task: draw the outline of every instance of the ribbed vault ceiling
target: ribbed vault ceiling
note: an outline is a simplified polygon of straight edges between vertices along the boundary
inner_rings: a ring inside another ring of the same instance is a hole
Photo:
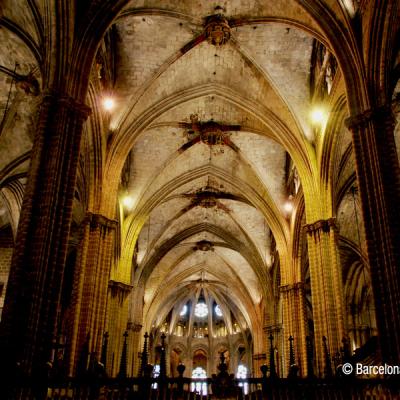
[[[121,264],[130,268],[134,257],[133,285],[144,289],[144,322],[150,325],[167,313],[176,302],[192,298],[200,285],[214,294],[212,298],[225,298],[224,307],[237,308],[249,326],[261,325],[263,311],[273,304],[273,250],[283,251],[290,246],[290,223],[284,205],[289,196],[285,183],[285,167],[292,158],[302,179],[312,177],[315,162],[312,147],[313,133],[308,120],[310,101],[310,64],[314,37],[327,44],[319,26],[296,1],[274,2],[257,0],[208,2],[186,0],[182,1],[130,1],[110,29],[112,41],[105,47],[111,61],[108,66],[94,64],[93,69],[102,79],[108,74],[112,76],[107,95],[113,96],[117,104],[104,122],[103,142],[107,144],[104,153],[103,188],[101,211],[110,216],[115,210],[115,195],[123,173],[127,176],[124,186],[119,185],[120,200],[127,194],[133,201],[129,208],[121,206]],[[0,34],[0,65],[12,71],[18,61],[18,73],[24,76],[30,74],[41,84],[42,62],[40,29],[34,16],[45,11],[41,2],[30,2],[29,8],[14,9],[14,2],[4,1]],[[0,160],[1,180],[13,174],[23,180],[27,169],[32,141],[31,126],[40,97],[31,94],[20,96],[21,88],[13,87],[11,93],[15,118],[10,117],[0,139],[2,154]],[[206,40],[204,30],[206,18],[219,13],[225,16],[230,27],[230,39],[223,46],[215,46]],[[0,105],[6,107],[10,78],[0,73]],[[344,15],[337,2],[332,2],[331,9],[340,17]],[[212,145],[204,143],[208,134],[211,143],[217,136],[224,144]],[[0,216],[2,225],[7,223],[3,206]]]
[[[214,8],[219,4],[187,1],[171,4],[132,2],[116,23],[117,41],[117,76],[114,93],[117,105],[111,116],[111,128],[109,161],[111,166],[123,153],[129,158],[127,193],[132,199],[132,208],[124,210],[125,225],[123,253],[132,254],[135,242],[137,265],[133,284],[144,288],[144,315],[146,327],[161,324],[170,310],[195,296],[200,286],[220,297],[224,307],[231,309],[253,329],[262,322],[262,299],[268,304],[273,304],[271,269],[272,263],[271,247],[275,238],[281,245],[288,241],[288,217],[283,207],[288,196],[285,184],[285,165],[296,147],[286,148],[289,142],[306,154],[311,132],[308,119],[309,94],[309,75],[313,37],[292,24],[284,23],[280,15],[273,18],[259,18],[280,11],[265,2],[228,2],[220,5],[231,26],[231,38],[225,45],[217,47],[202,38],[205,18],[222,11]],[[192,119],[201,126],[211,121],[224,127],[225,143],[219,146],[209,145],[198,139],[199,133]],[[285,17],[296,19],[296,25],[305,24],[317,31],[315,26],[296,5]]]

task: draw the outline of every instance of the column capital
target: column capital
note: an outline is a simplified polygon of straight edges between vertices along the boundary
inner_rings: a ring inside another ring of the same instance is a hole
[[[363,127],[369,123],[377,119],[381,119],[385,117],[390,119],[394,123],[393,113],[392,111],[391,104],[386,104],[381,106],[371,108],[360,113],[356,115],[352,115],[345,120],[345,124],[348,129],[352,130]]]
[[[132,290],[133,286],[129,284],[124,283],[119,281],[109,280],[109,287],[113,290],[114,288],[114,290],[123,292],[128,293]]]
[[[337,229],[336,220],[335,218],[331,218],[323,220],[323,219],[317,221],[313,223],[304,225],[304,230],[305,228],[306,233],[310,235],[319,231],[326,232]]]
[[[54,103],[71,111],[75,113],[85,121],[91,112],[91,108],[84,103],[81,102],[69,95],[65,93],[50,90],[45,92],[44,92],[42,96],[42,100],[43,104],[50,104]]]
[[[263,327],[264,332],[268,335],[269,334],[277,334],[281,331],[282,327],[282,325],[280,324],[276,324],[274,325],[267,325]]]
[[[88,225],[89,223],[92,228],[101,227],[112,229],[115,229],[117,225],[118,224],[116,220],[113,220],[106,217],[101,214],[100,214],[89,212],[86,213],[85,221]]]
[[[140,332],[143,326],[142,324],[135,322],[128,322],[128,326],[127,329],[132,331],[135,332]]]
[[[281,285],[279,288],[281,293],[283,292],[298,291],[302,289],[304,289],[304,283],[302,282],[295,282],[297,283]]]

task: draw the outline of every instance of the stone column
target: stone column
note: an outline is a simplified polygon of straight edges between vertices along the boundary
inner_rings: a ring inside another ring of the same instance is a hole
[[[333,355],[339,351],[342,344],[341,341],[344,335],[343,304],[343,296],[342,279],[336,242],[336,237],[337,233],[334,219],[327,220],[320,220],[314,223],[305,226],[307,234],[309,256],[313,311],[314,327],[315,349],[315,355],[317,366],[316,374],[320,376],[324,376],[325,361],[322,337],[327,337],[327,344],[330,354]]]
[[[30,375],[35,364],[41,368],[51,357],[53,340],[57,330],[57,321],[66,255],[67,244],[71,221],[73,197],[83,124],[89,113],[89,108],[67,95],[52,92],[44,95],[38,116],[30,169],[24,198],[8,285],[6,301],[3,312],[1,331],[1,362],[8,372],[17,362],[21,363],[23,372]]]
[[[284,331],[283,344],[285,355],[284,376],[286,376],[289,370],[289,335],[294,337],[295,361],[299,368],[300,376],[307,376],[307,367],[306,334],[306,312],[305,303],[304,286],[302,282],[296,282],[298,283],[282,285],[280,289],[283,313],[283,325]]]
[[[400,168],[394,138],[394,119],[390,106],[368,110],[359,115],[351,117],[347,120],[347,125],[352,132],[353,144],[360,195],[371,275],[371,281],[374,294],[379,338],[383,361],[393,365],[400,365],[400,247],[399,243],[400,233],[400,215],[399,211],[400,197]]]
[[[130,342],[130,346],[128,349],[129,364],[128,373],[131,376],[137,376],[139,372],[140,368],[140,359],[139,354],[141,351],[140,342],[141,344],[142,330],[142,324],[133,322],[128,324],[128,328],[130,329],[130,335],[131,339]]]
[[[107,294],[112,259],[115,230],[117,222],[98,214],[88,213],[86,218],[82,243],[80,250],[78,265],[75,273],[72,304],[74,319],[74,323],[69,336],[70,343],[69,350],[69,374],[74,375],[77,363],[84,369],[89,360],[84,360],[83,348],[93,357],[100,360],[103,335],[106,329],[106,316]]]
[[[129,329],[128,322],[128,305],[129,307],[128,297],[132,290],[132,286],[122,282],[114,280],[110,280],[108,284],[108,298],[107,311],[108,319],[106,328],[110,335],[110,351],[108,357],[108,363],[109,367],[107,370],[110,376],[114,376],[118,373],[123,341],[123,333]],[[128,372],[131,373],[130,367]],[[128,349],[129,353],[132,349]],[[130,337],[130,342],[133,340]]]

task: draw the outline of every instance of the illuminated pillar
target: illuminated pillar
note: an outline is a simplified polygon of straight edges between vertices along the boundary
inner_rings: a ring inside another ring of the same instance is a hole
[[[399,242],[400,232],[400,214],[398,210],[400,201],[400,170],[394,137],[394,119],[390,105],[369,110],[348,119],[347,124],[352,133],[354,152],[355,156],[357,177],[362,208],[372,286],[374,294],[377,321],[382,357],[388,363],[394,365],[400,364],[400,250]]]
[[[106,329],[110,334],[110,348],[108,364],[109,365],[108,372],[110,376],[116,376],[118,373],[121,354],[124,340],[123,333],[128,330],[129,332],[129,342],[130,344],[135,337],[129,331],[136,326],[128,323],[129,304],[129,296],[132,290],[132,286],[128,284],[110,279],[108,286],[107,322]],[[131,376],[132,372],[131,364],[129,361],[128,366],[128,376]],[[128,348],[128,360],[132,359],[131,355],[131,345]]]
[[[327,337],[327,346],[331,356],[337,353],[342,345],[342,338],[344,337],[343,302],[343,294],[341,270],[338,258],[337,242],[337,232],[334,219],[320,220],[314,223],[305,226],[307,234],[310,269],[313,315],[314,323],[315,355],[317,366],[317,375],[324,376],[326,365],[322,338]]]
[[[92,357],[100,358],[103,336],[106,329],[106,318],[107,294],[112,258],[113,246],[116,222],[98,214],[88,213],[85,224],[84,233],[79,255],[79,259],[75,275],[73,293],[72,306],[74,318],[74,323],[70,332],[69,365],[69,374],[74,375],[78,362],[84,368],[85,361],[82,353],[84,346]]]
[[[306,314],[304,290],[304,286],[302,282],[284,285],[280,286],[280,292],[282,304],[283,322],[283,338],[282,336],[285,358],[283,375],[286,377],[289,371],[289,344],[288,339],[290,335],[294,338],[295,360],[299,368],[300,376],[307,376],[306,343]]]
[[[51,358],[54,340],[57,333],[57,322],[60,309],[60,298],[65,266],[67,245],[72,216],[72,209],[83,124],[89,113],[89,108],[64,92],[59,87],[59,91],[44,93],[37,121],[30,169],[23,202],[14,252],[11,266],[2,318],[0,341],[1,362],[4,374],[10,373],[10,366],[20,364],[24,373],[31,375],[35,368],[40,372]]]

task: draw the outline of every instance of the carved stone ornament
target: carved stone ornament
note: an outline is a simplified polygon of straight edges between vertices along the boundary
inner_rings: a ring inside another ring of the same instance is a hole
[[[215,46],[221,46],[228,42],[230,38],[231,33],[229,24],[226,18],[221,14],[218,14],[207,17],[206,21],[205,30],[205,35],[209,43]]]
[[[213,243],[209,241],[205,240],[203,240],[198,242],[197,241],[195,248],[194,248],[195,250],[206,251],[212,251],[213,249]]]
[[[179,124],[181,127],[187,129],[187,138],[192,143],[200,141],[209,146],[221,146],[227,145],[235,151],[239,150],[234,143],[230,140],[230,131],[240,131],[240,125],[227,125],[211,120],[204,122],[200,121],[197,114],[192,114],[190,117],[191,123],[183,122]]]

